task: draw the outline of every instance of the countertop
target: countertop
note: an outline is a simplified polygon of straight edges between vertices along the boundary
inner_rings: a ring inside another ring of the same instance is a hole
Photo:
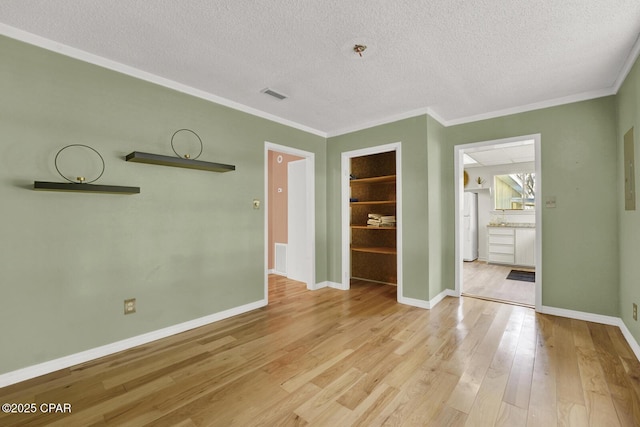
[[[537,227],[535,223],[502,223],[500,224],[487,224],[487,227],[504,228],[533,228]]]

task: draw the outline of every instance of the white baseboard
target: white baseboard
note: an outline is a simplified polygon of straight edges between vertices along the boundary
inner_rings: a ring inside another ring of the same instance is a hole
[[[398,296],[398,301],[399,303],[412,306],[425,309],[431,309],[431,305],[430,307],[429,301],[411,298],[400,296]]]
[[[636,357],[640,362],[640,346],[631,333],[628,329],[624,322],[620,318],[620,324],[619,326],[623,335],[630,346]]]
[[[417,299],[404,297],[400,296],[397,301],[400,303],[426,309],[432,309],[447,296],[456,296],[455,291],[450,289],[446,289],[440,293],[430,300],[426,301]]]
[[[540,313],[553,315],[580,320],[609,325],[620,326],[621,318],[596,314],[585,312],[571,310],[547,306],[542,306]]]
[[[347,290],[349,289],[342,284],[342,283],[328,281],[326,282],[328,287],[340,290]]]
[[[316,290],[324,288],[328,286],[328,282],[326,281],[322,282],[320,282],[310,287],[306,287],[310,290]]]
[[[285,273],[279,272],[274,269],[270,269],[269,271],[268,269],[268,274],[272,274],[281,276],[286,277],[287,277]]]
[[[76,365],[125,350],[160,339],[164,338],[250,311],[254,310],[267,305],[267,300],[265,299],[210,315],[147,333],[88,350],[6,373],[0,375],[0,388]]]
[[[266,300],[260,300],[255,302],[158,330],[81,352],[0,375],[0,388],[99,358],[167,337],[263,307],[268,304]],[[629,344],[637,359],[640,360],[640,346],[628,329],[621,318],[558,308],[546,306],[542,306],[540,313],[610,325],[618,326]],[[432,309],[447,296],[456,296],[455,291],[446,289],[432,299],[428,301],[404,297],[399,297],[398,302],[404,304],[426,309]],[[316,289],[327,287],[344,290],[342,283],[326,281],[316,284]]]

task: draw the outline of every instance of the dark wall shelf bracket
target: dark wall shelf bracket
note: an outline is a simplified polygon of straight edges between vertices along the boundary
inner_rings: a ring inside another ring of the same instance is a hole
[[[184,168],[202,170],[216,172],[226,172],[235,170],[235,166],[233,165],[222,164],[190,159],[184,159],[177,157],[160,155],[134,151],[126,156],[125,161],[132,162],[143,163]]]
[[[34,181],[34,190],[47,191],[81,192],[90,193],[130,194],[136,194],[140,193],[140,187],[117,186],[107,185],[101,185],[81,183],[66,183],[52,182]]]

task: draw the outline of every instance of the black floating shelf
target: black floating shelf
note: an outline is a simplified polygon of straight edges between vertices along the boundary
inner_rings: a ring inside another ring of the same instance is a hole
[[[160,155],[134,151],[126,156],[126,161],[151,164],[185,168],[202,170],[216,172],[226,172],[235,170],[235,166],[231,165],[201,161],[192,159],[185,159],[177,157]]]
[[[68,183],[52,182],[34,181],[34,190],[47,191],[81,192],[90,193],[130,194],[136,194],[140,193],[140,187],[117,186],[107,185],[99,185],[83,183]]]

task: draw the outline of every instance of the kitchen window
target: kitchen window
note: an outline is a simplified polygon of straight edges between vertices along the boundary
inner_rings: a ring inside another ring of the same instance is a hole
[[[535,207],[535,173],[524,172],[520,173],[515,173],[504,175],[494,175],[494,197],[496,210],[533,210]]]

